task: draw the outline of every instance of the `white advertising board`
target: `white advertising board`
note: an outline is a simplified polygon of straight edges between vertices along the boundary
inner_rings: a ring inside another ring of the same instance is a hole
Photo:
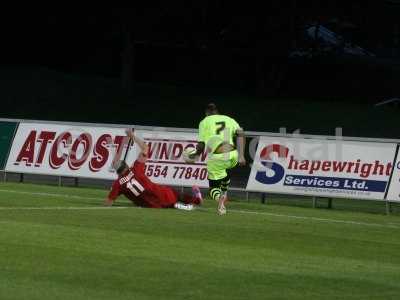
[[[261,137],[258,145],[247,188],[250,191],[317,196],[383,200],[393,166],[393,160],[397,145],[392,143],[357,142],[353,141],[271,137]]]
[[[400,202],[400,156],[398,153],[395,163],[391,180],[389,189],[387,194],[387,198],[386,199],[390,201]]]
[[[6,171],[22,173],[42,174],[60,176],[81,177],[103,179],[116,179],[117,175],[112,167],[114,161],[121,158],[125,153],[128,142],[123,128],[115,128],[48,124],[42,123],[21,123],[18,128],[6,166]],[[149,147],[149,158],[146,164],[146,174],[155,182],[168,185],[191,186],[195,184],[201,187],[208,187],[206,164],[206,154],[202,155],[199,161],[193,164],[185,164],[182,157],[183,150],[189,146],[195,146],[197,137],[195,133],[171,132],[165,132],[161,130],[155,131],[136,131],[137,135],[146,141]],[[135,160],[138,154],[138,145],[133,145],[129,151],[126,161],[129,165]]]

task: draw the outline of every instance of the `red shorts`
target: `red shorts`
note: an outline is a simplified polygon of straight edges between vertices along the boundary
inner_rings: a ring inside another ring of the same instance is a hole
[[[174,204],[178,201],[179,197],[179,193],[173,189],[169,187],[160,185],[155,188],[151,193],[143,193],[142,195],[143,199],[148,205],[148,207],[157,208],[165,208],[174,207]]]

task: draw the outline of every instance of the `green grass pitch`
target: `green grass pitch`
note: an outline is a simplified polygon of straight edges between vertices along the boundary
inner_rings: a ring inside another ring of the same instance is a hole
[[[74,299],[231,299],[400,299],[400,217],[377,214],[252,203],[233,201],[229,203],[227,216],[216,215],[215,204],[208,200],[204,208],[191,212],[170,209],[164,210],[134,208],[122,197],[114,208],[102,208],[102,200],[108,191],[96,189],[58,187],[24,184],[2,183],[0,187],[0,299]]]

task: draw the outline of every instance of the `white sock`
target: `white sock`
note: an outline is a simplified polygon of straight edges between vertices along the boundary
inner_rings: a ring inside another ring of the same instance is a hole
[[[190,211],[194,209],[194,206],[191,204],[186,204],[179,202],[178,202],[174,204],[174,207],[177,209],[185,210]]]

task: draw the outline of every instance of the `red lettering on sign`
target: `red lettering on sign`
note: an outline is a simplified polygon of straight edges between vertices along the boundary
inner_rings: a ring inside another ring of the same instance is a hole
[[[109,152],[106,146],[112,143],[112,139],[110,135],[108,134],[102,134],[104,135],[100,136],[93,150],[93,156],[89,163],[89,167],[91,171],[96,172],[100,171],[100,169],[106,164],[107,160],[108,162]]]
[[[147,142],[148,150],[148,157],[151,158],[154,150],[153,145],[153,143],[151,142]]]
[[[58,154],[60,150],[60,145],[62,144],[66,149],[72,142],[72,137],[70,133],[68,132],[65,132],[61,133],[53,144],[50,154],[49,159],[49,164],[53,169],[57,169],[61,167],[61,166],[65,161],[68,157],[68,154],[64,153],[60,156]]]
[[[53,141],[55,137],[56,133],[57,132],[43,131],[42,131],[39,136],[37,140],[37,141],[41,143],[41,144],[38,156],[35,163],[35,167],[40,167],[43,162],[44,157],[47,147],[48,143]]]
[[[160,156],[159,159],[161,160],[165,160],[163,159],[168,160],[169,158],[169,154],[168,156],[169,152],[168,150],[169,146],[167,149],[168,144],[166,143],[162,143]]]
[[[76,139],[72,146],[69,156],[68,164],[71,170],[77,170],[84,164],[88,157],[92,146],[92,138],[90,134],[88,133],[83,133]],[[80,158],[77,157],[77,152],[80,145],[84,146],[83,147],[83,152]]]
[[[126,136],[116,136],[114,140],[114,144],[116,145],[116,153],[113,162],[120,160],[124,146],[127,142],[128,140]]]
[[[172,159],[177,160],[180,156],[181,158],[181,156],[183,152],[183,145],[181,144],[174,144],[172,152]]]
[[[34,160],[35,147],[36,137],[36,130],[32,130],[29,134],[21,149],[19,154],[16,160],[17,161],[13,163],[16,165],[19,165],[21,161],[25,161],[26,162],[26,166],[31,166]]]

